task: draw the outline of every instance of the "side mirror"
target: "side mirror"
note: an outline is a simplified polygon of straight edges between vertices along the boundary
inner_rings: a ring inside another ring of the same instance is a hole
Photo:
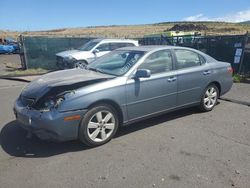
[[[147,69],[138,69],[135,74],[135,78],[149,78],[151,75],[151,71]]]
[[[99,50],[98,49],[94,49],[93,52],[95,54],[99,52]]]

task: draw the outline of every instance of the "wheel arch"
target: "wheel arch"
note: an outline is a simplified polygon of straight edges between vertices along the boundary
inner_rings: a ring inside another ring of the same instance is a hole
[[[123,113],[121,108],[120,107],[115,101],[108,99],[102,99],[104,100],[100,100],[95,102],[91,104],[87,107],[89,109],[94,108],[92,107],[97,106],[101,104],[106,104],[112,106],[116,111],[118,115],[119,122],[119,126],[122,125],[124,117],[123,118]]]
[[[88,60],[86,59],[81,59],[77,61],[82,62],[86,62],[88,65]]]
[[[218,88],[219,92],[219,97],[221,93],[221,84],[217,81],[213,81],[209,83],[208,86],[213,84]]]

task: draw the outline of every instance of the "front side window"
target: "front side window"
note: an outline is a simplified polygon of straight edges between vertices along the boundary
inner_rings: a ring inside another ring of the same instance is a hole
[[[172,64],[172,59],[171,52],[168,50],[163,50],[155,52],[148,57],[143,64],[140,65],[138,69],[147,69],[151,71],[151,74],[155,74],[160,73],[171,71],[173,69]]]
[[[204,58],[202,58],[199,54],[189,50],[185,50],[179,49],[181,50],[175,50],[176,57],[177,61],[177,68],[180,69],[192,67],[197,66],[199,66],[205,62]]]
[[[99,42],[100,41],[92,40],[86,43],[82,46],[78,48],[78,50],[83,51],[89,51],[96,46]]]
[[[100,44],[96,49],[100,51],[100,52],[105,51],[111,51],[110,46],[110,44],[108,43],[103,43],[105,44]]]
[[[127,72],[132,68],[145,53],[144,51],[123,50],[116,50],[106,55],[102,56],[94,61],[85,68],[88,69],[95,71],[113,75],[118,76],[124,75]]]

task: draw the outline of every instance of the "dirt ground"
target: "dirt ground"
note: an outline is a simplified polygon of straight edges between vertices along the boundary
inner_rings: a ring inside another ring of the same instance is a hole
[[[5,55],[1,54],[0,57],[0,76],[8,74],[19,69],[20,67],[21,69],[21,62],[19,54],[7,54]]]

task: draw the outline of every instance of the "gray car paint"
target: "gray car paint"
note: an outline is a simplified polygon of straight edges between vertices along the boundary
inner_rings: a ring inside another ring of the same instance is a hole
[[[25,87],[21,94],[27,97],[36,99],[37,98],[45,94],[49,89],[54,87],[71,85],[77,83],[83,83],[87,81],[91,81],[101,79],[109,79],[115,77],[110,75],[109,75],[91,71],[86,70],[82,69],[67,69],[69,70],[58,71],[49,73],[35,80],[29,84]]]
[[[78,128],[80,121],[74,121],[64,122],[63,118],[69,114],[78,114],[82,117],[93,104],[100,102],[110,103],[116,107],[122,119],[122,124],[128,124],[140,119],[152,116],[161,113],[189,106],[193,106],[199,104],[203,92],[210,82],[215,82],[220,85],[221,95],[229,91],[232,85],[232,77],[227,70],[230,64],[217,61],[211,57],[199,51],[188,48],[165,46],[143,46],[139,47],[127,47],[121,49],[132,50],[139,50],[147,52],[125,75],[118,77],[86,70],[78,69],[67,70],[50,73],[30,83],[24,90],[21,95],[33,98],[38,98],[44,95],[49,89],[60,86],[67,88],[68,85],[85,82],[98,79],[104,79],[100,82],[86,85],[83,87],[75,88],[73,93],[66,95],[65,100],[57,109],[44,113],[34,109],[22,106],[19,99],[16,100],[14,109],[18,117],[23,117],[23,119],[17,119],[23,123],[25,128],[30,130],[35,133],[38,130],[44,132],[37,135],[42,139],[48,139],[50,138],[62,141],[65,140],[77,139],[78,132]],[[163,73],[152,75],[148,78],[142,78],[138,80],[134,79],[133,77],[139,65],[143,63],[146,58],[151,54],[159,50],[165,49],[171,50],[176,49],[187,49],[200,54],[206,59],[206,63],[198,67],[194,67],[180,70],[175,70]],[[204,75],[203,72],[207,70],[211,71],[209,75]],[[174,81],[169,82],[168,78],[177,77]],[[51,134],[48,137],[48,129]]]

